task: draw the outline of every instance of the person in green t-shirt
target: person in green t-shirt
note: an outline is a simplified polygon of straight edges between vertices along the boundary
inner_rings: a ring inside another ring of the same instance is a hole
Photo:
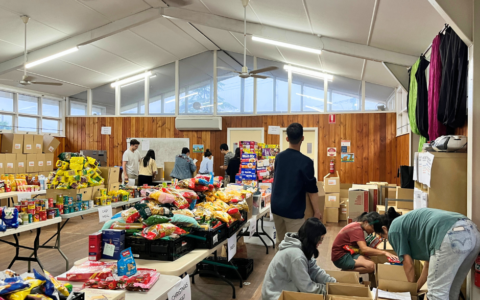
[[[380,222],[374,224],[375,232],[383,237],[387,238],[400,259],[409,282],[417,282],[418,291],[427,281],[428,287],[427,299],[431,300],[444,299],[458,299],[462,284],[480,251],[480,233],[475,225],[470,219],[459,213],[427,208],[417,209],[402,216],[397,213],[394,208],[390,207],[387,213],[381,217]],[[426,261],[418,281],[415,277],[414,260]]]

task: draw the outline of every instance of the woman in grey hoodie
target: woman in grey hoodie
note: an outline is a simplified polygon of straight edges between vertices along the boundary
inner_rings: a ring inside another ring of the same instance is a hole
[[[326,295],[326,283],[331,282],[335,284],[336,280],[319,267],[315,261],[319,254],[317,247],[322,243],[326,230],[325,226],[316,218],[308,218],[297,233],[287,233],[284,240],[280,244],[279,249],[269,266],[267,270],[262,289],[262,300],[278,300],[279,297],[283,290],[307,293],[321,294]]]

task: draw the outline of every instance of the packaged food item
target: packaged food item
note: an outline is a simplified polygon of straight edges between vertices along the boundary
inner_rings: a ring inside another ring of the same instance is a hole
[[[113,222],[111,226],[110,225],[110,229],[118,229],[122,230],[137,229],[143,229],[145,226],[141,223],[129,223]]]
[[[133,223],[137,221],[140,217],[140,213],[134,208],[129,208],[129,209],[122,212],[122,218],[128,223]]]
[[[397,259],[390,257],[387,258],[390,263],[394,265],[402,265],[402,264],[398,258]]]
[[[171,223],[177,226],[186,227],[196,227],[196,228],[200,227],[198,223],[195,219],[195,218],[180,214],[176,214],[171,218],[170,223]]]
[[[148,205],[149,204],[144,203],[140,203],[136,202],[134,206],[136,208],[140,215],[140,217],[143,219],[141,220],[146,219],[152,215],[151,211]]]
[[[170,222],[170,218],[158,215],[152,215],[142,222],[146,225],[149,226],[166,223]]]
[[[23,300],[30,294],[33,289],[38,287],[42,285],[43,281],[36,279],[28,279],[24,281],[27,282],[29,286],[23,289],[15,291],[15,292],[8,294],[7,299],[10,300]]]
[[[345,251],[349,252],[352,255],[361,253],[360,252],[360,250],[358,248],[347,245],[346,245],[342,247]]]
[[[12,207],[3,207],[2,212],[2,219],[4,222],[7,228],[18,228],[19,224],[18,219],[18,211],[16,208]]]
[[[145,228],[140,235],[149,240],[154,240],[162,238],[166,236],[169,236],[174,233],[180,235],[187,233],[182,229],[181,229],[174,225],[169,223],[166,223],[162,224],[158,224]]]
[[[231,221],[230,223],[231,218],[226,212],[220,211],[214,211],[213,214],[214,217],[219,220],[227,224],[227,225],[231,223]]]
[[[194,218],[195,217],[193,213],[190,210],[186,209],[183,209],[179,210],[175,210],[171,212],[175,215],[178,214],[180,214],[190,217]]]
[[[46,277],[47,278],[51,281],[55,288],[58,290],[61,295],[66,296],[68,297],[70,293],[69,292],[65,287],[65,286],[58,281],[48,272],[44,270],[44,273]]]
[[[131,251],[130,247],[121,252],[120,254],[120,258],[117,264],[118,275],[121,276],[127,276],[129,277],[135,275],[137,272],[136,264]]]
[[[42,292],[47,296],[56,298],[56,294],[55,287],[51,280],[48,278],[39,273],[34,269],[33,271],[35,278],[36,279],[44,281],[43,288]]]
[[[170,211],[168,208],[162,207],[159,206],[154,203],[149,202],[147,205],[148,205],[153,216],[154,215],[161,215],[166,216],[170,215]]]
[[[241,220],[242,218],[242,217],[238,208],[229,208],[227,212],[230,216],[236,220]]]

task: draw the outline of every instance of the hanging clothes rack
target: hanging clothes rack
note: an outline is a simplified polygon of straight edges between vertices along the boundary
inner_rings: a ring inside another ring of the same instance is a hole
[[[423,53],[421,53],[420,57],[424,57],[427,52],[428,54],[428,52],[431,48],[432,47],[432,43],[430,43],[430,44],[427,48]],[[450,27],[449,24],[445,23],[444,28],[438,33],[440,34],[444,34],[445,31]],[[409,70],[412,68],[410,67],[407,69]]]

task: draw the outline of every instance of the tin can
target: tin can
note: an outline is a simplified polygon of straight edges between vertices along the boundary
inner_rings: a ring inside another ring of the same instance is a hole
[[[68,197],[68,202],[71,203],[69,202],[74,203],[75,202],[74,197]]]
[[[36,205],[35,210],[36,214],[37,213],[40,211],[42,211],[42,206],[40,205]]]
[[[76,201],[82,201],[82,194],[77,194],[76,197]]]
[[[26,205],[21,205],[20,208],[21,212],[26,213],[28,212],[28,206]]]
[[[107,204],[106,205],[107,200],[106,197],[101,197],[100,202],[101,200],[100,205],[102,206],[106,206]]]
[[[78,202],[74,204],[73,207],[75,212],[81,211],[82,209],[82,203],[80,202]]]
[[[33,222],[39,222],[40,221],[40,217],[39,213],[35,213],[33,216]]]
[[[14,205],[14,207],[18,210],[16,211],[21,212],[21,205]]]
[[[35,209],[27,209],[27,213],[32,214],[36,213],[35,212]]]
[[[47,211],[40,211],[39,214],[40,221],[46,221],[47,219]]]
[[[107,189],[105,188],[101,188],[100,191],[101,196],[107,196]]]
[[[63,201],[63,195],[59,194],[61,195],[57,195],[56,200],[56,204],[61,204],[65,203]]]
[[[53,198],[49,198],[48,201],[48,206],[50,209],[53,208],[55,203]]]
[[[94,208],[94,200],[89,200],[89,209]]]
[[[57,202],[56,207],[59,211],[59,214],[63,214],[64,212],[64,205],[62,204],[58,204]]]
[[[56,210],[54,209],[48,209],[47,212],[47,219],[54,219],[56,214]]]
[[[63,203],[65,206],[68,202],[69,197],[67,196],[63,196]]]
[[[22,220],[24,225],[30,223],[29,221],[29,217],[28,213],[22,213]]]
[[[28,216],[28,223],[32,223],[33,221],[33,214],[29,213],[27,214]]]
[[[111,205],[112,200],[111,196],[107,196],[106,199],[106,205]]]
[[[100,204],[101,206],[101,197],[95,197],[95,202],[94,200],[95,205],[99,206]]]
[[[82,201],[82,210],[88,210],[90,207],[89,208],[90,202],[89,200],[84,200],[86,201]]]
[[[33,210],[31,209],[35,210],[35,202],[33,201],[28,201],[28,205],[27,203],[28,210]]]

